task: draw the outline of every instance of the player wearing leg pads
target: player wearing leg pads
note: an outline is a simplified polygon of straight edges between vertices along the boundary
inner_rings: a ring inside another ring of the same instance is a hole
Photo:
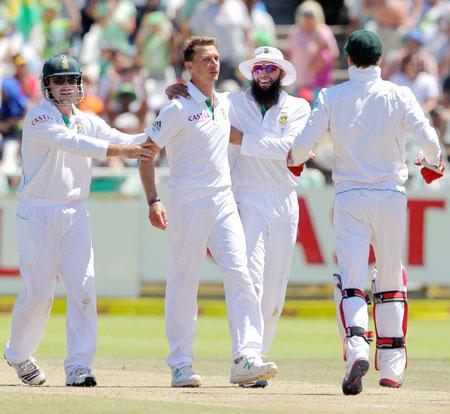
[[[399,388],[403,382],[403,372],[406,368],[407,364],[406,337],[408,312],[407,295],[406,291],[387,291],[373,294],[374,305],[373,312],[375,326],[376,340],[375,369],[380,371],[380,385],[395,388]],[[376,284],[376,277],[374,284]]]
[[[334,274],[336,281],[334,293],[337,310],[338,327],[343,339],[343,353],[346,369],[346,373],[342,385],[342,390],[345,395],[352,395],[359,394],[362,390],[362,378],[366,373],[369,367],[369,345],[372,340],[373,333],[367,330],[368,325],[367,310],[367,304],[371,304],[369,298],[362,290],[355,288],[341,289],[341,278],[339,274]]]
[[[371,244],[375,254],[378,271],[373,292],[377,294],[376,317],[378,342],[377,363],[380,367],[383,385],[401,382],[401,375],[406,364],[406,353],[403,339],[406,333],[406,298],[401,293],[406,291],[402,277],[402,261],[406,230],[407,199],[405,185],[408,175],[408,169],[405,157],[406,137],[412,136],[421,148],[426,165],[438,166],[442,152],[437,135],[411,91],[382,79],[379,65],[382,53],[382,41],[373,33],[366,30],[356,30],[350,36],[344,48],[347,55],[349,81],[321,91],[316,101],[306,126],[295,139],[290,156],[290,164],[295,165],[305,162],[311,149],[325,134],[329,134],[334,148],[333,170],[332,175],[336,188],[336,194],[333,212],[333,224],[337,258],[341,276],[341,289],[364,289],[368,279],[368,262]],[[354,360],[360,355],[368,359],[368,345],[362,337],[354,335],[346,339],[347,349],[347,361],[355,361],[352,367],[346,366],[346,377],[349,383],[356,383],[354,390],[358,390],[359,377],[366,371],[366,364]],[[367,305],[361,297],[353,296],[341,300],[337,291],[344,326],[367,328]],[[439,168],[439,173],[434,174],[424,173],[424,178],[428,181],[442,177],[443,168]]]

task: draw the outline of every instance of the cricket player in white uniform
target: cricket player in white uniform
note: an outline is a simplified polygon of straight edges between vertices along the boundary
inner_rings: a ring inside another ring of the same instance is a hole
[[[155,227],[168,230],[169,244],[169,261],[165,305],[166,329],[170,350],[167,362],[172,371],[172,387],[196,387],[201,385],[201,377],[193,371],[193,345],[197,315],[197,294],[199,275],[208,247],[218,264],[222,267],[233,358],[230,383],[244,383],[270,378],[276,374],[277,368],[273,362],[263,363],[261,356],[261,338],[262,319],[257,295],[247,268],[244,233],[232,192],[228,160],[228,147],[230,128],[228,116],[230,102],[222,95],[214,91],[214,84],[218,77],[220,65],[215,38],[194,37],[187,40],[184,50],[185,66],[192,76],[187,88],[193,99],[178,98],[172,101],[163,109],[151,127],[146,130],[154,147],[155,154],[165,146],[170,168],[168,212],[157,196],[154,177],[154,167],[152,162],[141,162],[139,169],[148,200],[150,221]]]
[[[405,158],[405,137],[411,134],[423,150],[419,158],[422,165],[422,175],[427,183],[442,176],[444,167],[441,161],[441,152],[437,135],[410,90],[381,79],[379,63],[382,52],[381,42],[373,32],[359,29],[350,36],[345,46],[348,59],[350,80],[321,92],[305,128],[295,140],[289,159],[291,165],[304,162],[311,148],[326,132],[330,133],[334,148],[333,178],[336,188],[333,219],[337,258],[341,276],[335,291],[338,318],[344,337],[344,356],[346,371],[342,385],[343,393],[353,395],[362,392],[362,379],[369,367],[369,344],[372,335],[368,330],[367,298],[363,291],[369,276],[368,261],[370,244],[372,244],[376,258],[377,274],[372,286],[376,342],[375,368],[380,370],[380,386],[397,388],[402,385],[406,359],[407,296],[405,271],[402,262],[404,244],[407,200],[405,186],[408,174]]]
[[[251,88],[241,92],[227,94],[230,103],[231,143],[229,150],[229,160],[234,193],[245,234],[249,272],[252,278],[261,307],[263,318],[263,337],[262,350],[263,354],[268,352],[272,343],[284,304],[289,273],[297,234],[299,214],[297,195],[295,190],[302,168],[286,168],[286,158],[296,135],[305,125],[310,112],[310,106],[306,100],[290,96],[281,89],[281,85],[286,86],[295,82],[296,74],[294,66],[286,60],[278,49],[271,47],[260,47],[255,50],[253,58],[242,62],[239,66],[241,73],[252,82]],[[186,87],[180,84],[175,84],[167,88],[169,97],[182,96],[189,98]],[[241,385],[245,387],[259,388],[269,385],[266,380]]]
[[[283,58],[282,52],[272,47],[260,47],[255,50],[255,56],[239,65],[240,72],[252,83],[251,88],[239,93],[230,93],[230,121],[232,126],[231,143],[229,157],[233,190],[243,225],[246,241],[248,265],[261,306],[263,318],[263,340],[262,351],[265,355],[270,349],[284,304],[288,280],[298,229],[299,212],[296,188],[302,168],[288,169],[285,160],[295,137],[304,128],[310,112],[310,106],[306,100],[290,96],[281,89],[281,85],[286,86],[295,82],[296,74],[294,66]],[[268,381],[260,381],[250,386],[255,387],[265,387]]]
[[[82,113],[73,105],[83,98],[82,74],[78,62],[70,56],[59,55],[45,61],[41,81],[41,86],[45,99],[25,116],[21,151],[22,161],[22,178],[20,186],[16,220],[20,270],[25,286],[15,303],[10,337],[4,351],[7,362],[15,368],[20,379],[28,385],[42,385],[45,381],[45,375],[31,356],[40,343],[51,309],[56,281],[60,280],[64,285],[67,295],[67,357],[65,361],[66,386],[96,386],[96,379],[92,372],[92,361],[96,350],[97,318],[92,245],[87,212],[84,201],[89,193],[91,177],[91,157],[118,156],[142,159],[151,157],[151,150],[138,144],[145,141],[147,135],[127,135],[111,128],[98,117]]]

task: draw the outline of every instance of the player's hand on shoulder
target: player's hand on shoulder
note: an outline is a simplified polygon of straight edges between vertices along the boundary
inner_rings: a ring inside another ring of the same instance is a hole
[[[168,217],[167,212],[164,205],[161,201],[157,201],[152,203],[149,207],[149,218],[150,222],[153,226],[162,230],[166,229],[168,225]]]
[[[176,83],[168,86],[165,90],[167,96],[169,100],[175,99],[181,96],[187,99],[191,97],[189,93],[186,85],[182,83]]]

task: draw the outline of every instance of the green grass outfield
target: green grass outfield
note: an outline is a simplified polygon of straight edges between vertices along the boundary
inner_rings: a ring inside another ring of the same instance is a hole
[[[159,298],[99,298],[97,306],[99,314],[108,315],[138,315],[161,316],[164,312],[164,306],[163,299]],[[287,300],[283,310],[283,316],[288,317],[311,318],[335,318],[335,305],[333,300]],[[409,319],[450,319],[450,300],[409,299]],[[224,300],[208,300],[204,299],[199,301],[199,314],[206,316],[225,316],[226,312]],[[15,297],[0,297],[0,313],[11,314],[15,301]],[[53,305],[52,314],[64,314],[66,307],[65,298],[56,298]]]
[[[65,354],[65,319],[62,313],[62,302],[57,301],[42,342],[35,355],[47,373],[48,380],[44,387],[29,387],[20,385],[11,368],[0,360],[0,412],[7,414],[24,413],[174,413],[178,414],[199,413],[327,413],[386,412],[387,408],[398,413],[426,413],[435,412],[450,413],[450,332],[448,318],[449,302],[410,301],[413,316],[409,322],[408,341],[409,364],[406,374],[405,386],[399,390],[384,389],[377,385],[378,375],[372,368],[366,377],[364,393],[356,397],[343,397],[339,386],[343,373],[342,348],[334,317],[332,302],[308,301],[286,306],[289,314],[297,317],[283,317],[274,343],[269,355],[279,365],[279,373],[266,390],[243,390],[229,384],[230,344],[226,319],[222,315],[224,305],[217,302],[199,303],[203,313],[199,316],[195,350],[195,367],[203,377],[204,387],[197,389],[170,389],[170,372],[164,362],[168,349],[165,338],[161,300],[121,300],[105,301],[99,300],[99,307],[109,305],[109,311],[99,315],[99,340],[95,368],[99,384],[95,389],[76,389],[65,387],[62,365]],[[11,315],[3,312],[0,316],[0,343],[4,345],[9,333]],[[130,314],[131,310],[118,312],[138,303],[138,315]]]

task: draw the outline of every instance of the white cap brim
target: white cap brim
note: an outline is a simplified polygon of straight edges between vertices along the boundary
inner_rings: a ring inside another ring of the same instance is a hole
[[[239,64],[239,69],[245,78],[249,80],[253,80],[252,69],[255,64],[259,62],[271,62],[282,68],[282,70],[286,73],[284,78],[281,81],[281,85],[286,86],[293,84],[296,80],[297,76],[296,70],[293,64],[288,61],[283,59],[269,58],[253,58],[243,62]]]

